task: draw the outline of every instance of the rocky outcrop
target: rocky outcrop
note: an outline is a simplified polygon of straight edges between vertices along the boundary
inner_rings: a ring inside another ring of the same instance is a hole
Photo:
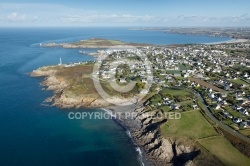
[[[108,101],[112,101],[117,103],[121,103],[124,101],[120,98],[116,97],[103,99],[96,93],[87,94],[75,95],[70,92],[71,91],[65,90],[69,85],[66,80],[56,77],[56,74],[59,68],[58,66],[50,66],[46,67],[43,67],[33,71],[30,74],[30,76],[35,77],[45,77],[44,81],[40,85],[46,87],[43,89],[48,90],[50,90],[54,92],[53,96],[46,99],[45,102],[51,102],[53,106],[56,106],[62,108],[74,108],[87,107],[96,108],[107,107],[111,105]]]
[[[167,120],[162,111],[156,110],[148,109],[138,103],[133,106],[113,108],[114,111],[120,111],[124,114],[128,111],[132,112],[136,115],[130,119],[122,118],[123,123],[128,127],[135,142],[138,145],[143,149],[145,156],[149,161],[149,165],[161,166],[180,165],[190,166],[197,165],[219,165],[216,161],[212,159],[207,162],[203,161],[209,157],[202,155],[200,155],[201,151],[191,142],[179,140],[172,140],[169,138],[165,138],[161,136],[160,127],[161,124],[167,121]],[[51,90],[55,93],[53,96],[45,100],[47,102],[51,102],[55,106],[63,108],[72,108],[89,107],[94,108],[107,107],[111,108],[109,103],[106,101],[109,100],[116,101],[116,103],[120,103],[124,101],[121,98],[115,97],[108,99],[103,99],[96,94],[90,94],[72,95],[70,91],[65,90],[69,85],[66,80],[61,79],[55,76],[58,69],[58,65],[57,67],[44,67],[33,71],[30,75],[34,77],[45,77],[45,79],[41,85],[45,87],[46,90]]]
[[[146,157],[149,161],[150,165],[164,166],[168,166],[172,165],[176,166],[183,165],[187,166],[202,165],[215,165],[213,164],[219,165],[215,159],[207,159],[210,158],[206,156],[206,160],[208,160],[211,162],[205,162],[204,158],[200,157],[201,152],[194,142],[190,140],[172,140],[169,138],[165,138],[161,136],[160,127],[161,124],[167,121],[163,114],[160,110],[149,110],[144,107],[134,110],[136,113],[136,117],[130,123],[129,120],[124,120],[125,125],[128,126],[132,136],[137,144],[143,149]],[[133,121],[140,125],[135,126],[135,123]]]

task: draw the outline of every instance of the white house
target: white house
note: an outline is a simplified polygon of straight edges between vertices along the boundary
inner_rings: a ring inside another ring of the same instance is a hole
[[[126,79],[124,78],[120,78],[119,81],[121,83],[127,83]]]

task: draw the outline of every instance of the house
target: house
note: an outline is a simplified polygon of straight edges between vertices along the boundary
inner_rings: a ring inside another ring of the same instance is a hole
[[[225,92],[221,92],[221,96],[224,98],[227,97],[227,93]]]
[[[170,105],[174,102],[170,100],[166,101],[163,101],[163,104],[166,105]]]
[[[176,77],[180,77],[182,75],[179,73],[174,73],[175,78]]]
[[[224,90],[229,91],[230,89],[230,84],[225,84],[224,89]]]
[[[246,72],[245,75],[242,77],[248,78],[249,76]]]
[[[226,118],[232,119],[234,117],[232,115],[225,111],[222,111],[222,115]]]
[[[249,114],[247,110],[243,108],[242,107],[239,111],[240,113],[246,116],[250,115]]]
[[[219,96],[217,99],[218,102],[221,102],[222,100],[221,96],[220,98]]]
[[[170,107],[172,109],[176,109],[174,110],[180,109],[180,105],[178,104],[171,104]]]
[[[227,104],[226,100],[224,100],[219,103],[222,105],[227,105],[228,103]]]
[[[221,108],[220,105],[216,104],[214,104],[213,107],[215,110],[219,110]]]
[[[244,128],[248,128],[249,127],[247,122],[240,122],[240,126]]]
[[[185,73],[183,77],[185,78],[188,78],[189,76],[188,72],[186,75]]]
[[[110,75],[106,74],[102,74],[102,78],[105,79],[109,79],[110,77]]]
[[[214,91],[210,88],[208,88],[208,92],[211,93]]]
[[[170,99],[167,97],[163,97],[164,102],[165,101],[168,101]]]
[[[119,81],[121,83],[127,83],[126,79],[124,78],[120,78]]]
[[[211,99],[215,98],[215,97],[214,93],[210,93],[209,96]]]
[[[233,109],[237,110],[240,110],[242,107],[238,105],[234,105],[233,108]]]
[[[143,84],[144,83],[147,83],[147,80],[146,79],[142,79]]]
[[[198,109],[200,108],[196,105],[192,105],[193,109]]]
[[[147,94],[149,91],[146,89],[142,89],[140,92],[140,94]]]
[[[233,121],[234,123],[238,123],[242,122],[242,119],[240,118],[234,118]]]

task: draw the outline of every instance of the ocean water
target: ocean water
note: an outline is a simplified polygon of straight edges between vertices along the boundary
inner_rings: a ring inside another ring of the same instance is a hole
[[[67,110],[42,105],[44,99],[52,95],[52,92],[46,91],[42,91],[39,85],[43,78],[31,78],[26,74],[37,68],[46,65],[53,65],[58,63],[61,56],[63,63],[93,60],[90,56],[79,54],[78,49],[46,48],[41,48],[38,43],[57,42],[65,42],[74,41],[96,37],[111,39],[116,39],[128,42],[140,42],[158,44],[189,43],[203,43],[223,41],[228,40],[228,38],[220,38],[201,36],[193,36],[170,34],[166,34],[161,32],[145,31],[133,31],[123,28],[28,28],[8,28],[0,29],[0,166],[57,166],[55,165],[65,166],[137,166],[141,165],[138,152],[123,128],[111,119],[96,119],[68,120],[68,112],[74,111],[91,112],[99,112],[103,110],[80,109],[82,110],[71,109]],[[90,49],[86,51],[96,51]]]

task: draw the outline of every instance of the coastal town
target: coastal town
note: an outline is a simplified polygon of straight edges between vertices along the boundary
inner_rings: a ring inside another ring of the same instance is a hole
[[[0,166],[250,166],[250,4],[250,0],[161,0],[157,1],[141,0],[79,0],[75,1],[63,0],[0,0],[0,104],[1,108],[0,119],[0,155]]]
[[[139,93],[143,94],[152,93],[157,94],[148,101],[151,107],[161,109],[168,110],[185,111],[193,108],[198,109],[199,102],[192,102],[196,99],[188,96],[184,99],[173,98],[170,94],[158,93],[173,87],[180,88],[186,88],[199,94],[205,102],[206,106],[213,115],[215,117],[233,129],[249,137],[249,132],[244,132],[244,129],[250,128],[249,107],[250,109],[250,74],[249,70],[250,64],[250,43],[244,43],[227,44],[213,45],[191,45],[171,48],[165,47],[154,47],[154,46],[122,51],[116,50],[105,52],[107,57],[102,63],[102,68],[95,74],[99,74],[101,79],[108,81],[112,79],[116,79],[118,83],[125,84],[131,81],[136,81]],[[129,63],[117,69],[110,67],[109,63],[123,61],[124,58],[130,58]],[[144,57],[143,61],[132,61],[141,57]],[[152,85],[149,90],[145,87]],[[185,104],[177,104],[184,101]],[[110,77],[116,73],[114,78]],[[150,65],[145,63],[150,61]]]
[[[63,63],[61,57],[58,65],[42,67],[32,72],[31,76],[45,76],[46,78],[42,85],[48,90],[53,90],[55,95],[45,101],[62,108],[79,108],[83,107],[98,108],[106,108],[115,112],[123,110],[123,114],[130,110],[138,115],[132,120],[122,119],[123,123],[129,128],[135,142],[143,148],[145,153],[151,161],[155,162],[159,165],[172,162],[179,157],[186,162],[190,161],[199,163],[205,160],[211,164],[219,165],[218,160],[208,155],[216,156],[220,162],[225,163],[224,150],[214,151],[215,147],[228,150],[229,154],[235,157],[243,163],[248,161],[242,154],[249,157],[250,125],[250,56],[249,41],[236,43],[206,44],[191,44],[171,46],[158,46],[149,45],[132,47],[123,42],[123,46],[116,45],[107,49],[103,49],[104,45],[99,48],[96,42],[92,47],[100,49],[90,54],[81,49],[78,53],[96,56],[94,61],[68,63]],[[115,108],[113,102],[122,103],[124,98],[131,98],[136,96],[141,99],[134,102],[132,108],[121,107]],[[142,116],[149,114],[154,116],[170,113],[181,113],[181,120],[173,120],[165,118],[156,120],[152,117]],[[104,98],[92,83],[99,80],[103,89],[109,96]],[[196,161],[183,153],[199,153],[203,151]],[[95,39],[95,41],[105,43],[117,43],[117,41],[105,41],[105,39]],[[83,49],[87,47],[88,40],[83,44],[77,47]],[[136,86],[128,90],[127,85],[132,83]],[[64,44],[54,46],[65,48]],[[75,48],[75,44],[65,44],[70,46]],[[51,43],[44,46],[52,47]],[[118,89],[111,85],[115,83]],[[177,149],[178,155],[173,155]],[[202,148],[209,152],[205,152]]]

